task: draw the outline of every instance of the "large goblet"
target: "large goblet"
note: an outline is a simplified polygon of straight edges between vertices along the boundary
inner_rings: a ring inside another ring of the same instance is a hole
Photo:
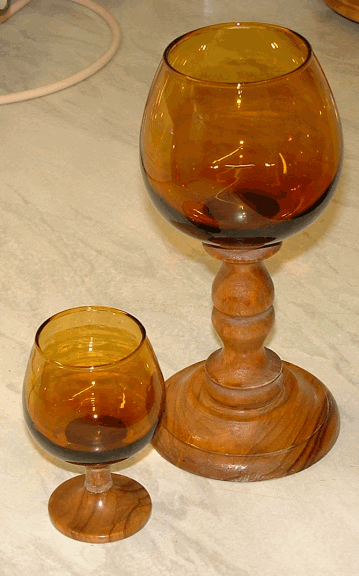
[[[160,213],[180,230],[203,241],[205,250],[223,263],[213,283],[213,324],[224,345],[205,361],[192,365],[170,378],[167,384],[166,408],[153,444],[164,457],[178,466],[199,475],[225,480],[260,480],[288,475],[308,467],[324,456],[335,442],[339,427],[338,411],[332,395],[318,379],[304,370],[280,359],[275,353],[262,345],[273,323],[273,284],[262,261],[279,250],[281,241],[309,225],[327,206],[334,192],[341,162],[341,130],[336,108],[327,80],[308,42],[301,36],[285,28],[261,23],[231,23],[211,26],[188,33],[171,43],[166,50],[152,85],[144,113],[141,134],[141,155],[144,180],[150,196]]]
[[[150,443],[162,409],[164,385],[161,371],[142,324],[132,316],[119,310],[103,307],[80,307],[59,313],[43,323],[37,331],[25,378],[23,397],[25,419],[30,432],[39,445],[52,455],[68,462],[85,465],[87,473],[66,481],[55,490],[49,501],[49,515],[55,527],[69,537],[86,542],[105,542],[118,540],[132,535],[145,525],[151,513],[151,499],[146,489],[132,479],[110,472],[110,464],[130,457]]]

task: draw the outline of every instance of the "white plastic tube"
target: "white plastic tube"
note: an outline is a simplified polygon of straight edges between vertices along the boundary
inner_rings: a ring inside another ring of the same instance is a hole
[[[107,9],[91,0],[71,0],[71,1],[84,6],[95,12],[105,20],[110,27],[113,35],[111,43],[107,50],[97,61],[86,68],[69,77],[44,86],[20,92],[0,96],[0,104],[8,104],[28,100],[50,94],[65,89],[78,83],[84,80],[98,71],[108,63],[113,57],[117,51],[120,43],[120,30],[117,22]],[[13,4],[5,14],[0,16],[0,22],[4,22],[11,16],[32,0],[19,0]]]

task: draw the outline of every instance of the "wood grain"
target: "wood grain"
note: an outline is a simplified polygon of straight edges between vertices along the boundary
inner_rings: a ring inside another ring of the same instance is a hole
[[[359,22],[359,0],[325,0],[326,4],[335,11],[341,15],[345,17],[354,21]]]
[[[65,535],[79,541],[94,543],[102,543],[115,541],[129,537],[141,529],[147,522],[150,516],[152,506],[150,497],[146,489],[134,480],[118,474],[112,474],[113,485],[108,489],[100,493],[87,491],[85,484],[85,475],[80,475],[69,480],[60,485],[52,494],[49,501],[49,514],[52,522],[57,529]]]
[[[274,321],[273,301],[274,291],[272,282],[262,260],[279,250],[279,245],[253,250],[226,250],[205,245],[205,249],[213,256],[222,260],[222,265],[213,283],[213,324],[223,342],[223,348],[215,352],[205,361],[186,368],[168,380],[165,413],[153,441],[155,449],[172,463],[195,474],[223,480],[242,481],[254,481],[285,476],[307,468],[322,458],[334,444],[339,431],[339,415],[334,399],[322,382],[304,370],[287,362],[282,362],[278,356],[263,345]]]

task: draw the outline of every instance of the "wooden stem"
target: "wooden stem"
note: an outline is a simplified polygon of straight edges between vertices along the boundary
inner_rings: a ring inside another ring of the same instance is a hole
[[[104,492],[109,489],[113,486],[113,482],[111,473],[109,465],[94,465],[92,466],[86,466],[85,487],[89,492],[99,494]]]
[[[224,345],[222,349],[212,354],[205,363],[206,379],[205,390],[214,400],[227,406],[245,409],[261,408],[274,400],[282,392],[283,384],[280,378],[282,371],[282,362],[276,354],[264,348],[264,342],[274,323],[274,311],[273,307],[274,289],[272,281],[261,259],[269,257],[279,250],[280,245],[259,250],[246,250],[230,251],[205,245],[206,252],[224,261],[213,283],[212,297],[214,304],[212,319],[213,325]]]

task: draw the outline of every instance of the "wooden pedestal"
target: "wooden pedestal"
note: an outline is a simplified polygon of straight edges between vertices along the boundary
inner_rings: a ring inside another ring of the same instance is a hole
[[[359,22],[359,0],[325,0],[326,4],[335,11],[341,15],[345,17],[354,21]]]
[[[152,443],[162,456],[180,468],[205,477],[234,481],[253,481],[282,477],[307,468],[322,458],[333,447],[339,431],[339,416],[336,404],[328,389],[315,377],[304,370],[287,362],[282,362],[276,354],[262,345],[274,322],[273,300],[274,294],[272,281],[262,261],[278,251],[281,244],[252,250],[229,250],[203,245],[208,253],[223,262],[213,284],[213,324],[224,345],[222,349],[215,352],[205,361],[186,368],[168,380],[165,412]]]
[[[150,517],[152,506],[151,499],[146,489],[140,484],[134,480],[118,474],[111,474],[109,467],[103,468],[99,466],[88,466],[86,470],[86,480],[84,475],[77,476],[61,484],[53,493],[50,498],[48,507],[51,520],[55,527],[65,535],[76,540],[92,543],[101,543],[117,541],[131,536],[144,527]],[[104,485],[104,478],[108,480]]]

